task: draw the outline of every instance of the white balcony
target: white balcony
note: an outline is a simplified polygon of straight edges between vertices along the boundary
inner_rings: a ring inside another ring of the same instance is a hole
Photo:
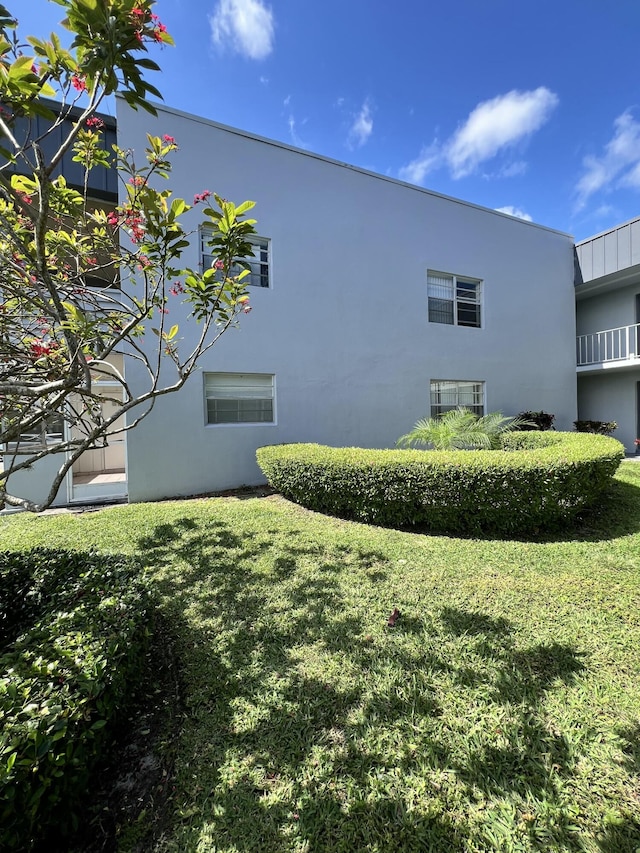
[[[597,367],[602,369],[612,367],[640,367],[640,324],[635,324],[584,335],[577,336],[577,363],[578,369],[582,368]]]

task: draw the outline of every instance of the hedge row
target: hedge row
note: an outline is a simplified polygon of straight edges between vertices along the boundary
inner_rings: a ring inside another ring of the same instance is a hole
[[[541,432],[524,432],[505,435],[503,451],[474,451],[368,450],[357,448],[334,448],[308,444],[296,444],[258,448],[257,461],[272,486],[288,498],[308,508],[369,523],[400,527],[420,525],[439,532],[517,534],[557,528],[596,501],[624,457],[624,447],[614,439],[589,434]]]
[[[144,661],[151,610],[149,593],[136,563],[125,557],[39,549],[24,553],[0,552],[0,850],[26,850],[53,831],[59,837],[72,830],[79,820],[90,773],[103,748],[109,722],[126,702]]]

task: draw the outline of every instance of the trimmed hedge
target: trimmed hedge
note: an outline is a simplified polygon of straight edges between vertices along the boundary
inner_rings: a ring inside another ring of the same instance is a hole
[[[90,773],[103,748],[109,722],[126,703],[143,664],[152,605],[139,565],[128,557],[37,549],[27,552],[0,552],[0,850],[27,850],[50,832],[63,837],[79,822]]]
[[[261,447],[257,452],[258,463],[271,485],[286,497],[310,509],[383,526],[424,526],[437,532],[519,534],[557,528],[594,503],[611,479],[624,455],[624,447],[615,439],[588,434],[552,432],[516,432],[503,435],[503,451],[370,450],[357,448],[333,448],[310,444],[297,444]]]

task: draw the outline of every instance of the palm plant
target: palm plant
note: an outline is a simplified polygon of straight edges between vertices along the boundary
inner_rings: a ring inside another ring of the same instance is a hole
[[[398,439],[397,445],[403,447],[427,445],[436,450],[477,449],[499,449],[501,445],[501,435],[530,424],[526,419],[519,417],[506,417],[500,412],[494,412],[480,417],[463,406],[443,413],[435,417],[422,419],[417,422],[412,430]]]

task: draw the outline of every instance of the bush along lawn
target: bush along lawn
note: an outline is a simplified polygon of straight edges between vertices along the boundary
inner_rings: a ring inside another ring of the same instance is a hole
[[[640,840],[640,466],[625,462],[596,509],[568,531],[527,540],[431,536],[377,528],[318,515],[275,496],[261,499],[215,499],[122,507],[76,516],[12,517],[0,522],[0,547],[23,549],[45,542],[51,547],[140,553],[174,634],[182,672],[185,714],[176,749],[175,788],[163,832],[137,849],[191,853],[409,851],[457,853],[553,851],[636,853]],[[396,607],[400,614],[391,628],[387,620]]]
[[[30,850],[35,843],[62,843],[78,827],[84,815],[90,772],[101,756],[110,725],[125,705],[140,674],[152,611],[147,586],[140,577],[140,568],[132,558],[43,548],[19,552],[0,552],[0,850]]]
[[[528,431],[493,436],[504,450],[374,450],[358,448],[337,448],[305,443],[259,447],[256,458],[269,483],[286,497],[310,509],[364,522],[397,527],[417,527],[434,533],[516,535],[564,528],[587,508],[597,503],[625,455],[622,443],[603,436],[572,433]],[[441,429],[449,414],[477,425],[483,420],[464,410],[452,410],[427,430],[417,429],[400,440]]]

